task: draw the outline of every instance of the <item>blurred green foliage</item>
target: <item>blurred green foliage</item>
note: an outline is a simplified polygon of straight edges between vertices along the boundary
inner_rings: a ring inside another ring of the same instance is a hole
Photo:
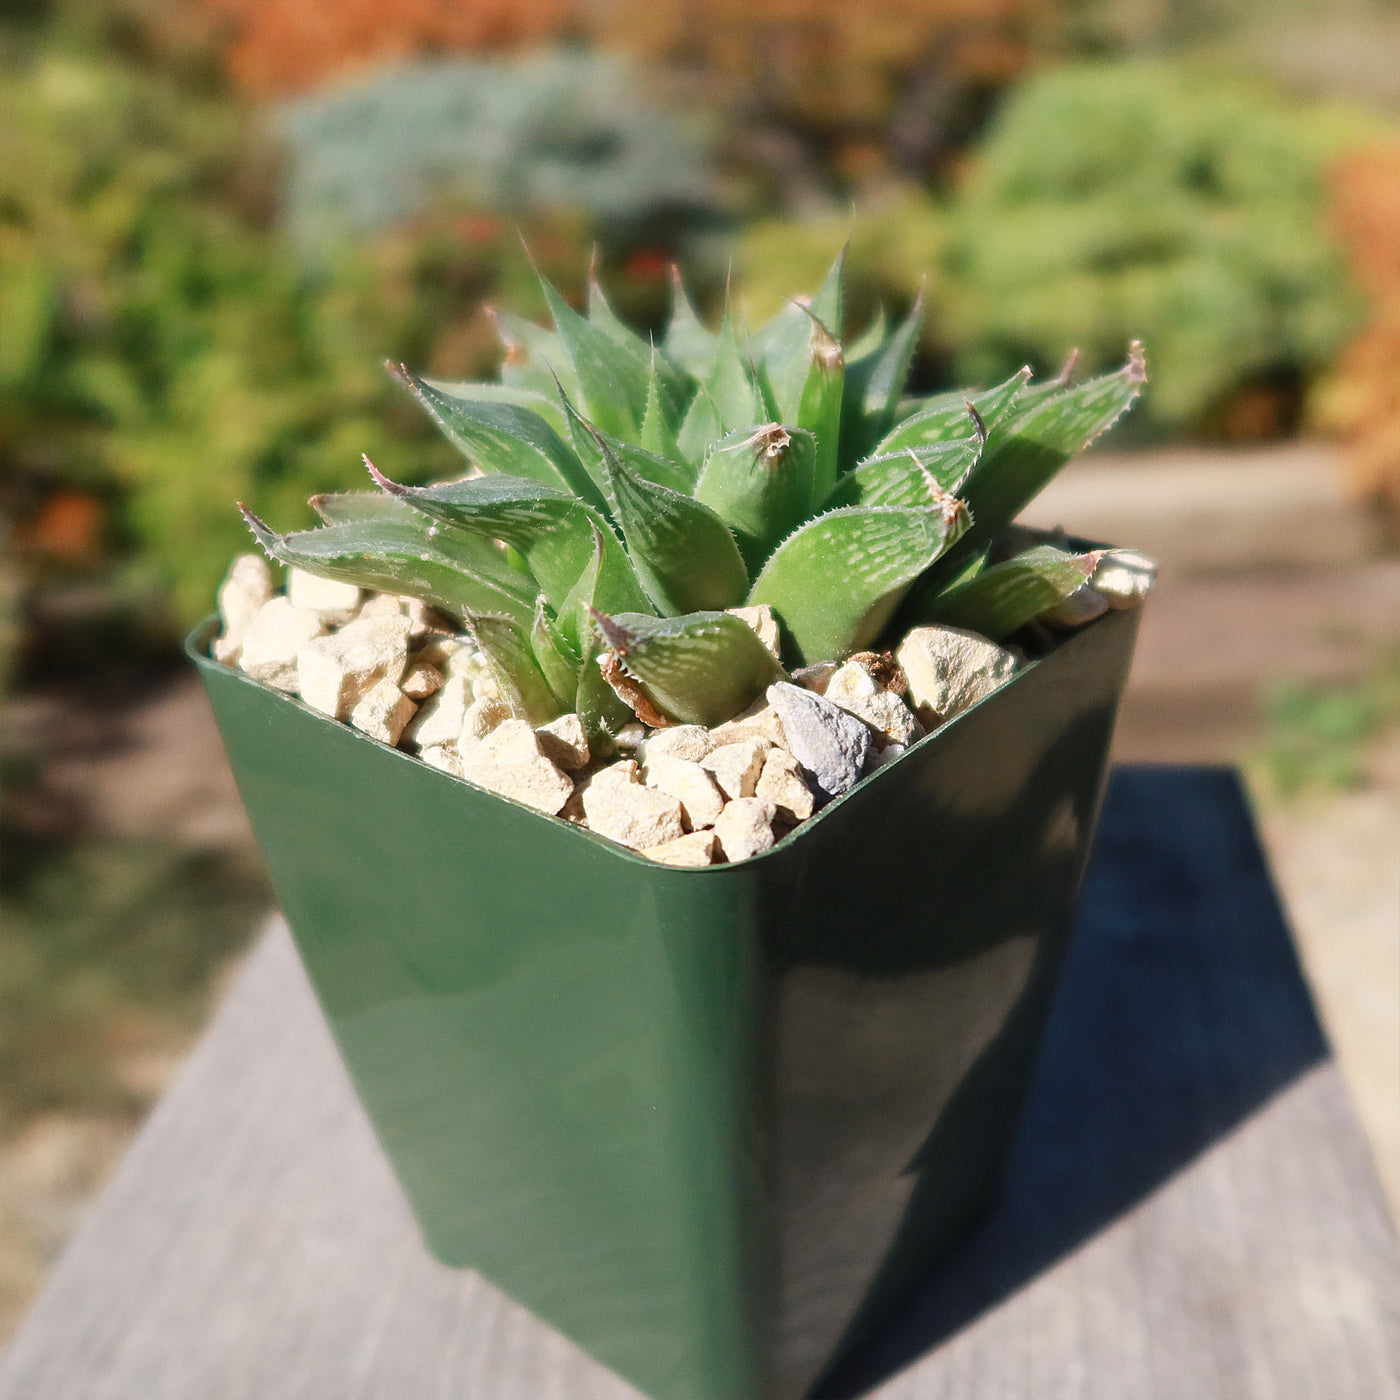
[[[133,568],[156,570],[176,585],[178,605],[188,617],[206,608],[229,553],[243,546],[242,527],[230,504],[243,496],[294,506],[308,484],[353,479],[359,452],[389,444],[387,394],[366,345],[392,347],[410,338],[412,308],[388,306],[351,280],[317,285],[305,277],[233,198],[242,132],[238,111],[215,95],[193,94],[158,71],[52,44],[7,54],[0,80],[0,123],[6,146],[0,165],[0,319],[6,325],[0,362],[0,446],[13,512],[21,517],[58,482],[84,487],[116,509],[110,546],[129,533],[143,550]]]
[[[1340,686],[1316,685],[1293,679],[1279,682],[1268,690],[1264,700],[1264,736],[1244,762],[1257,790],[1267,799],[1286,800],[1305,794],[1362,787],[1369,780],[1368,747],[1384,731],[1400,724],[1400,648],[1379,654],[1366,674],[1356,683]]]
[[[205,613],[230,555],[249,544],[232,503],[240,499],[281,518],[305,516],[308,492],[359,484],[362,452],[409,480],[450,474],[458,462],[389,382],[378,361],[388,355],[458,378],[482,374],[495,362],[496,343],[478,302],[493,294],[530,309],[537,292],[514,226],[495,218],[445,211],[355,250],[328,252],[313,271],[300,264],[270,224],[271,169],[245,113],[211,80],[114,43],[82,3],[58,7],[44,27],[0,30],[0,466],[13,541],[40,577],[56,555],[67,570],[112,578],[133,597],[172,587],[179,621]],[[524,226],[540,261],[568,285],[586,258],[587,228],[562,215]],[[70,508],[73,491],[102,505],[98,538],[71,538],[80,512],[45,512],[58,496]]]
[[[848,218],[807,226],[771,221],[744,235],[740,256],[741,294],[766,304],[802,285],[808,267],[850,235],[852,280],[897,306],[927,277],[930,311],[924,343],[936,366],[958,383],[994,382],[1028,361],[1040,369],[1055,367],[1077,346],[1085,373],[1116,364],[1130,338],[1149,345],[1152,387],[1136,430],[1160,436],[1206,431],[1245,436],[1287,428],[1303,391],[1357,325],[1360,306],[1324,221],[1324,175],[1335,156],[1386,129],[1384,120],[1359,108],[1288,101],[1263,86],[1197,62],[1132,61],[1075,64],[1029,78],[1011,94],[947,198],[912,193]],[[1251,391],[1274,392],[1289,401],[1252,425],[1248,414],[1229,415]]]
[[[1198,428],[1247,387],[1312,379],[1355,326],[1359,310],[1338,251],[1322,226],[1324,170],[1338,153],[1379,130],[1380,120],[1354,108],[1287,101],[1261,85],[1197,63],[1135,62],[1071,66],[1038,76],[1016,91],[994,123],[952,209],[945,330],[958,349],[957,368],[971,382],[1009,372],[1025,361],[1054,362],[1078,345],[1090,369],[1116,361],[1127,338],[1140,337],[1152,350],[1152,393],[1144,398],[1145,420],[1161,432]]]

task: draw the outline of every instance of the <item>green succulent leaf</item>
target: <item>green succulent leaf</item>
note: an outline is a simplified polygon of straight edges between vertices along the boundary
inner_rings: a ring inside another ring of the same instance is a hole
[[[552,429],[563,438],[566,432],[566,426],[556,397],[541,390],[513,384],[490,381],[452,381],[420,376],[422,382],[438,392],[453,398],[481,402],[510,404],[530,411],[545,419]],[[553,390],[553,381],[546,367],[542,376]]]
[[[845,343],[845,349],[849,368],[857,362],[873,355],[885,344],[889,336],[886,308],[882,303],[877,306],[875,316],[858,337]]]
[[[771,423],[742,429],[721,440],[710,453],[695,489],[695,498],[713,510],[733,532],[750,575],[755,577],[778,543],[794,531],[813,510],[817,443],[810,431]]]
[[[817,450],[814,477],[815,499],[823,499],[835,484],[837,476],[845,370],[844,359],[839,339],[813,314],[810,341],[811,358],[807,377],[803,387],[796,420],[799,427],[814,434]]]
[[[608,649],[603,658],[603,674],[630,705],[650,707],[661,716],[680,723],[720,724],[748,706],[774,681],[783,677],[782,669],[748,624],[726,612],[702,611],[661,619],[638,614],[594,615]]]
[[[577,690],[579,661],[555,624],[542,593],[537,600],[530,636],[531,650],[535,661],[559,706],[559,714],[572,706]]]
[[[602,528],[594,524],[592,528],[593,540],[592,551],[582,574],[556,610],[556,630],[578,659],[584,659],[592,632],[591,614],[597,601],[598,583],[602,573],[607,544]]]
[[[1141,347],[1134,341],[1127,364],[1121,370],[1047,395],[1022,411],[1015,411],[990,428],[987,445],[963,490],[975,523],[959,547],[959,557],[993,539],[1073,456],[1114,424],[1138,397],[1147,374]]]
[[[821,286],[806,306],[795,302],[787,306],[754,336],[754,347],[772,399],[768,412],[775,419],[807,426],[801,419],[800,410],[812,365],[812,338],[817,325],[823,327],[830,338],[839,341],[842,332],[844,307],[844,265],[846,253],[844,248],[828,272]]]
[[[693,464],[702,463],[708,446],[722,435],[719,412],[706,386],[702,384],[691,401],[680,427],[677,438],[679,448],[686,461]]]
[[[621,344],[631,349],[639,340],[635,332],[620,319],[609,302],[598,278],[596,249],[588,270],[587,289],[587,319],[593,325],[610,334]]]
[[[589,623],[583,634],[586,648],[580,665],[574,706],[586,734],[591,755],[604,758],[615,750],[614,738],[624,726],[634,721],[636,715],[605,679],[599,663],[604,660],[607,648],[589,619]]]
[[[578,384],[578,396],[589,418],[605,430],[623,439],[637,436],[645,410],[647,387],[650,372],[649,357],[639,340],[634,347],[622,344],[606,331],[593,324],[570,307],[547,281],[540,279],[557,334]]]
[[[251,515],[248,524],[272,556],[322,575],[420,597],[472,625],[515,712],[541,723],[573,704],[600,755],[628,716],[716,724],[746,706],[782,670],[748,626],[722,610],[744,601],[773,607],[791,660],[832,660],[876,641],[892,622],[951,622],[1002,639],[1074,591],[1090,574],[1098,555],[1069,553],[1058,540],[990,566],[1012,539],[1003,529],[1054,472],[1134,402],[1145,376],[1139,346],[1119,373],[1072,385],[1072,363],[1048,382],[1030,386],[1028,370],[980,393],[901,398],[923,322],[922,296],[899,324],[887,330],[883,312],[843,349],[844,252],[810,300],[792,302],[750,339],[725,313],[717,332],[702,325],[676,273],[671,323],[659,348],[623,324],[590,267],[586,315],[574,310],[542,279],[552,330],[492,311],[507,353],[499,384],[451,383],[394,371],[482,476],[429,486],[401,487],[369,468],[385,494],[333,493],[312,498],[324,527],[281,537]]]
[[[680,448],[675,425],[679,420],[673,421],[667,398],[662,389],[655,352],[648,387],[647,404],[640,431],[639,442],[641,447],[654,455],[675,463],[689,481],[693,482],[695,472]]]
[[[918,450],[933,444],[965,437],[969,429],[969,404],[988,433],[1001,422],[1027,384],[1031,371],[1023,369],[1003,383],[980,393],[939,395],[915,413],[903,419],[878,442],[870,455],[883,456],[911,448]]]
[[[715,361],[709,374],[702,384],[715,411],[720,433],[727,433],[756,422],[761,414],[761,400],[746,356],[741,347],[733,325],[727,313],[719,331]]]
[[[826,509],[860,505],[884,505],[915,506],[926,504],[928,499],[927,477],[931,477],[942,489],[956,494],[967,479],[983,449],[983,438],[975,434],[965,439],[932,444],[926,447],[870,458],[840,478],[824,503]]]
[[[847,355],[841,437],[841,457],[848,461],[860,457],[889,431],[894,423],[900,399],[918,343],[924,315],[922,288],[908,315],[892,335],[877,342],[875,347],[865,351],[853,345]]]
[[[516,570],[488,543],[432,538],[425,522],[413,523],[388,519],[352,521],[280,536],[256,516],[240,506],[250,531],[269,557],[318,576],[385,591],[416,596],[455,617],[464,618],[476,612],[498,612],[517,619],[529,619],[536,585]]]
[[[555,694],[539,665],[532,644],[531,634],[533,621],[522,624],[511,618],[481,615],[470,618],[470,627],[479,648],[485,656],[505,702],[515,715],[537,727],[559,717],[567,707]]]
[[[312,496],[308,502],[323,523],[330,525],[389,520],[414,526],[422,535],[427,528],[420,514],[404,503],[380,491],[367,492],[325,493]]]
[[[984,569],[973,578],[946,589],[931,599],[918,620],[972,630],[999,642],[1067,597],[1091,578],[1102,556],[1102,550],[1075,555],[1049,546],[1039,546]]]
[[[809,307],[811,314],[825,326],[835,338],[839,339],[844,333],[845,292],[844,287],[844,271],[849,248],[848,244],[842,247],[815,293],[811,297]]]
[[[664,616],[737,605],[748,589],[748,574],[737,543],[723,520],[703,502],[638,475],[599,435],[598,442],[608,472],[619,523],[636,570],[653,603]]]
[[[927,508],[857,507],[838,509],[813,519],[781,544],[752,586],[749,604],[768,603],[779,617],[801,663],[835,659],[875,641],[911,584],[966,528],[967,518],[959,503],[945,497]]]
[[[650,605],[626,554],[597,511],[571,496],[539,483],[515,477],[490,476],[424,487],[405,487],[375,474],[375,480],[386,490],[436,521],[485,538],[502,540],[519,551],[553,607],[559,610],[591,563],[596,540],[603,540],[603,558],[596,586],[600,606],[617,608],[621,599],[629,610],[645,611]]]
[[[600,494],[576,454],[538,413],[513,403],[463,399],[444,393],[401,366],[391,367],[391,373],[413,393],[433,421],[473,465],[488,473],[523,477],[573,493],[594,505],[603,505]]]
[[[673,265],[671,270],[673,287],[672,312],[663,341],[663,347],[672,361],[684,368],[698,381],[703,381],[709,374],[718,350],[717,337],[701,321],[687,294],[678,268]]]
[[[943,590],[949,590],[968,582],[979,576],[988,565],[991,549],[990,542],[980,548],[968,553],[965,559],[942,585]],[[907,598],[905,608],[917,601],[925,580],[920,580],[911,591]],[[929,592],[928,597],[932,598],[937,596],[937,590]]]
[[[570,436],[580,458],[595,484],[606,499],[609,512],[615,517],[617,505],[610,476],[603,455],[604,445],[625,463],[633,473],[678,492],[689,493],[694,481],[693,471],[669,458],[656,454],[635,442],[630,442],[603,432],[585,418],[566,396],[560,401],[569,424]]]
[[[570,394],[576,398],[580,393],[578,380],[561,339],[554,332],[513,314],[488,306],[486,310],[493,321],[499,338],[506,352],[501,371],[503,387],[537,393],[552,401],[556,379],[562,381]]]

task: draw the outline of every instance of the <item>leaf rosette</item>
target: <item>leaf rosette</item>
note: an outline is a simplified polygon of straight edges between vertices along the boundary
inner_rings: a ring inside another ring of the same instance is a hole
[[[673,316],[660,344],[650,343],[620,322],[595,280],[585,313],[573,309],[546,283],[552,330],[496,315],[508,352],[499,383],[446,383],[389,367],[466,461],[461,480],[405,487],[368,465],[377,491],[314,498],[322,527],[281,535],[249,514],[248,524],[269,556],[313,574],[420,598],[470,629],[514,707],[538,724],[574,709],[596,735],[638,715],[650,723],[720,723],[745,709],[788,666],[838,659],[886,640],[891,627],[943,623],[1002,639],[1073,594],[1093,573],[1098,557],[1037,544],[1004,559],[993,547],[1013,518],[1062,466],[1132,406],[1146,377],[1136,343],[1121,371],[1074,384],[1065,375],[1037,386],[1028,369],[987,390],[909,398],[904,391],[923,316],[921,301],[890,331],[879,325],[843,345],[843,259],[838,259],[817,291],[750,334],[725,316],[715,331],[701,323],[677,279]],[[780,660],[730,608],[768,605],[782,629]]]

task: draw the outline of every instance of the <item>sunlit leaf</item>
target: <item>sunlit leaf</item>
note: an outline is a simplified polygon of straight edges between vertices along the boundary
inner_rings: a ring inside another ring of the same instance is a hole
[[[816,517],[783,542],[763,569],[750,592],[749,604],[771,604],[802,663],[834,659],[875,641],[911,584],[966,528],[966,513],[951,498],[929,508],[847,507]]]
[[[745,708],[784,673],[769,651],[744,621],[725,612],[707,611],[666,619],[625,613],[596,619],[609,650],[606,657],[622,674],[614,678],[614,687],[626,696],[629,681],[641,690],[643,700],[662,716],[681,723],[719,724]]]

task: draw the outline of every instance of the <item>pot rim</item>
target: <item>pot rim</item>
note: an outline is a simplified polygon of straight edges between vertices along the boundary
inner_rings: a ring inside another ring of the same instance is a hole
[[[184,651],[197,666],[215,668],[270,696],[293,705],[317,719],[336,727],[354,740],[386,752],[440,781],[466,787],[471,791],[513,806],[568,830],[603,851],[653,871],[663,868],[684,876],[711,876],[740,867],[750,867],[790,850],[801,837],[847,803],[855,794],[867,791],[885,775],[906,762],[915,752],[1018,683],[1040,666],[1043,657],[1032,658],[1019,667],[1008,681],[962,710],[908,746],[905,752],[872,772],[864,775],[847,791],[834,798],[763,852],[735,864],[715,864],[703,867],[665,866],[606,836],[537,809],[422,762],[416,755],[386,744],[310,706],[294,694],[284,692],[213,658],[209,646],[221,627],[218,615],[210,615],[190,630],[185,639]],[[1100,616],[1065,636],[1054,648],[1056,652],[1098,627],[1111,613]]]

